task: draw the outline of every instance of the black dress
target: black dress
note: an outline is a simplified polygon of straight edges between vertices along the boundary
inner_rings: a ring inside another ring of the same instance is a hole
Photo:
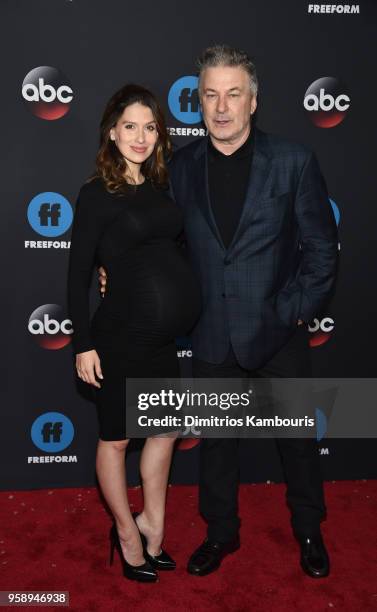
[[[107,191],[102,179],[96,178],[82,187],[78,197],[72,231],[68,281],[68,306],[74,329],[73,343],[76,354],[93,349],[99,353],[104,380],[100,381],[101,389],[96,389],[97,405],[101,440],[125,440],[124,386],[126,377],[179,377],[179,367],[174,338],[187,334],[195,323],[200,313],[200,292],[198,283],[177,241],[183,227],[183,214],[164,189],[154,187],[149,179],[139,186],[129,186],[124,194],[112,194]],[[105,295],[90,322],[89,312],[89,287],[96,260],[104,266],[108,275]]]

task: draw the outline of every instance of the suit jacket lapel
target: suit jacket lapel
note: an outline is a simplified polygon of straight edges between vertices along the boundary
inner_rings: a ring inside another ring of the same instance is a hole
[[[214,217],[210,203],[208,179],[208,167],[207,144],[207,138],[203,138],[200,146],[196,152],[195,157],[195,167],[194,171],[195,181],[195,200],[202,212],[211,230],[220,244],[221,248],[225,251],[225,248]]]
[[[263,146],[263,134],[255,127],[255,141],[248,187],[239,223],[228,249],[228,254],[235,247],[239,239],[249,224],[252,213],[262,192],[271,169],[271,159],[267,152]]]
[[[249,224],[252,213],[262,192],[271,168],[271,159],[268,153],[268,147],[265,146],[265,135],[258,128],[254,127],[255,133],[255,140],[249,182],[245,199],[240,219],[236,230],[230,245],[226,250],[219,231],[210,205],[208,179],[208,162],[207,147],[208,137],[202,139],[194,156],[195,197],[195,201],[201,210],[208,224],[224,252],[230,253],[235,247],[241,236]]]

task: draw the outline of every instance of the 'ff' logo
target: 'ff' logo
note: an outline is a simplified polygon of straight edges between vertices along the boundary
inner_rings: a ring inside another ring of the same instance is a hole
[[[74,428],[70,419],[62,413],[51,411],[38,416],[33,423],[31,429],[31,437],[35,446],[45,452],[57,453],[68,447],[71,443],[74,437]]]
[[[51,436],[53,443],[60,443],[62,434],[62,422],[45,422],[41,430],[42,435],[43,443],[51,442]]]
[[[179,97],[180,109],[181,112],[189,112],[189,104],[190,106],[190,112],[197,113],[199,108],[199,100],[198,89],[192,90],[188,88],[183,88]]]
[[[61,215],[60,211],[61,207],[59,203],[54,203],[50,205],[49,203],[44,203],[40,206],[38,214],[40,221],[40,225],[45,227],[49,225],[57,227],[59,224],[59,219]],[[51,223],[49,224],[48,221],[50,219]]]
[[[68,200],[63,196],[56,192],[42,192],[33,197],[29,204],[27,211],[27,216],[29,223],[35,232],[43,236],[54,238],[63,234],[68,230],[71,225],[73,218],[73,213],[72,208]]]
[[[202,118],[200,107],[200,103],[198,89],[198,77],[194,76],[184,76],[175,81],[169,90],[168,99],[168,104],[170,111],[175,118],[185,124],[195,124],[201,122]]]

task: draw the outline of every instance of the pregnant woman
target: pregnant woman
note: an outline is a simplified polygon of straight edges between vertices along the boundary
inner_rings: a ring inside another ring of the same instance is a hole
[[[165,160],[172,149],[160,107],[152,93],[138,85],[126,85],[109,100],[102,119],[100,145],[96,160],[96,173],[80,190],[73,224],[68,279],[68,304],[74,330],[73,343],[76,356],[76,367],[79,378],[95,387],[99,425],[96,470],[102,491],[115,520],[110,531],[111,563],[115,547],[121,557],[124,576],[140,581],[156,581],[158,569],[174,569],[176,562],[162,549],[167,483],[175,437],[151,437],[146,439],[140,461],[144,506],[140,514],[131,514],[127,497],[125,455],[128,442],[126,431],[124,394],[126,377],[179,377],[179,368],[174,338],[188,333],[200,314],[200,296],[197,282],[180,249],[177,239],[182,231],[183,220],[181,211],[168,195],[167,188],[168,181]],[[101,263],[106,271],[108,280],[106,293],[91,322],[89,315],[89,288],[94,263]]]

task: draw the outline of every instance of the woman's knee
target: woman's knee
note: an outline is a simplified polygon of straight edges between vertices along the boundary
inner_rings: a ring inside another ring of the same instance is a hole
[[[129,443],[130,439],[120,440],[106,441],[100,439],[99,441],[99,445],[107,447],[120,452],[124,451],[127,447]]]
[[[155,436],[147,438],[147,441],[149,445],[153,445],[154,447],[164,449],[168,449],[174,445],[177,439],[177,435],[165,435],[161,436]]]

